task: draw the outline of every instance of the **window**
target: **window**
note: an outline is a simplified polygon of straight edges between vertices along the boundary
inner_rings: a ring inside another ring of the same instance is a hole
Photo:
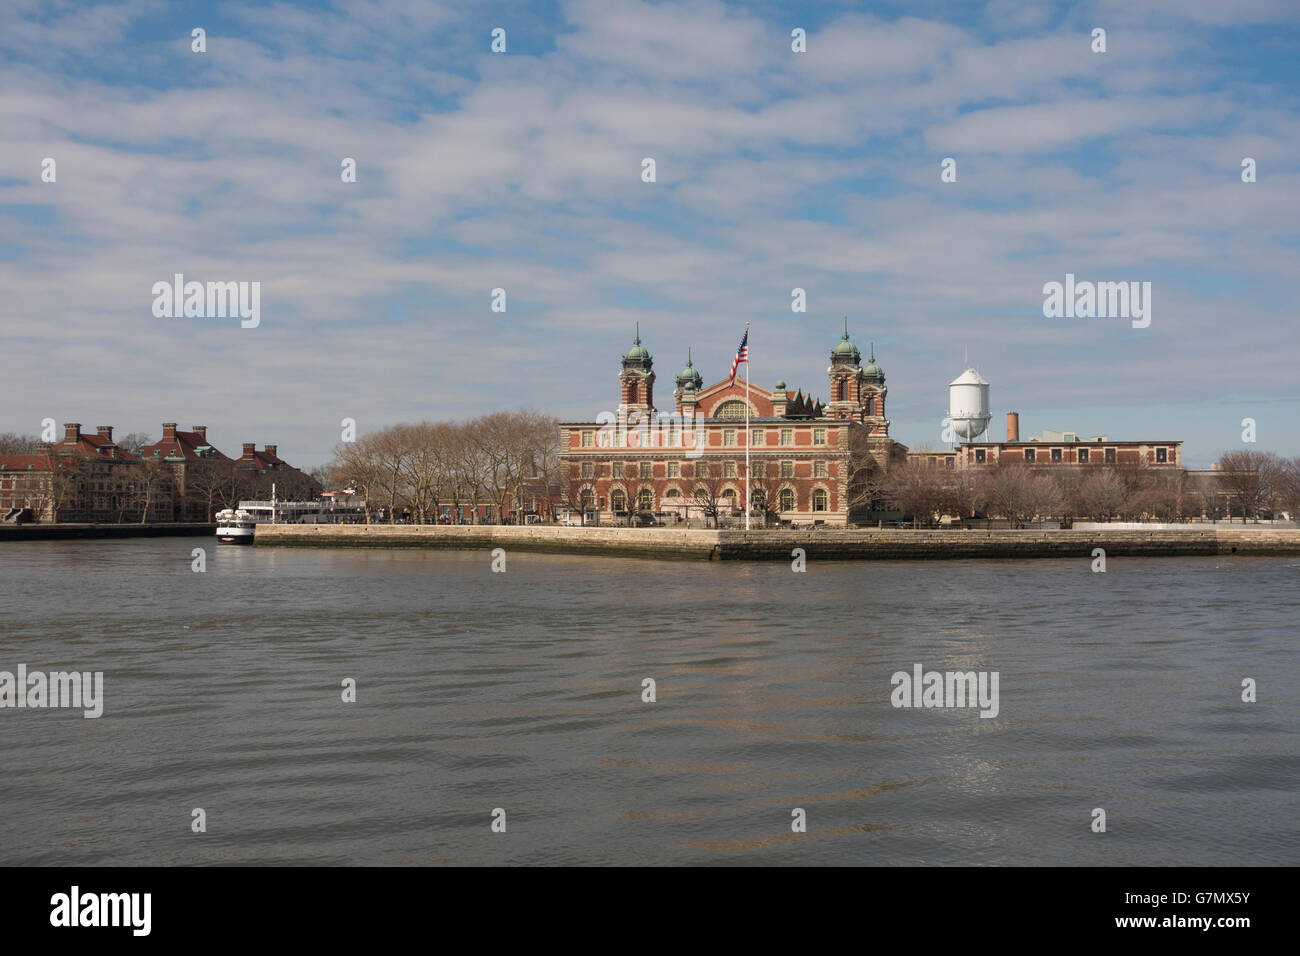
[[[817,478],[824,478],[828,477],[828,473],[827,462],[819,460],[814,462],[813,476]]]
[[[789,460],[781,461],[781,471],[780,473],[782,478],[790,478],[794,477],[794,462]]]
[[[637,510],[641,512],[653,512],[653,495],[651,489],[645,488],[640,491],[637,498]]]
[[[762,429],[756,428],[751,430],[750,443],[751,446],[760,446],[764,444],[764,434]]]
[[[638,386],[635,382],[628,385],[628,404],[638,404]]]
[[[714,418],[726,420],[744,420],[747,416],[747,407],[745,402],[738,400],[733,400],[722,403],[714,412]]]
[[[593,510],[594,506],[594,492],[590,489],[584,489],[580,495],[580,507],[583,512]]]
[[[826,490],[822,489],[817,489],[813,492],[812,501],[813,505],[812,510],[815,512],[823,512],[828,510],[828,495]]]
[[[827,433],[826,428],[814,428],[813,433],[813,441],[814,445],[826,445]]]
[[[945,460],[946,467],[949,469],[954,469],[954,458],[950,457]]]
[[[779,510],[783,512],[793,511],[795,508],[795,494],[793,490],[789,488],[785,488],[780,491],[779,498]]]
[[[1106,448],[1104,451],[1104,459],[1106,463],[1111,464],[1116,463],[1117,457],[1115,448]]]
[[[676,462],[667,462],[667,477],[672,478],[680,477],[680,463]]]
[[[735,500],[737,496],[735,489],[728,488],[722,494],[722,498],[726,503],[726,507],[734,509],[736,506]]]
[[[678,499],[682,496],[680,490],[676,488],[669,488],[665,494],[665,498],[670,499]]]
[[[723,467],[723,477],[737,477],[737,469],[736,462],[732,461],[725,461]]]
[[[594,474],[594,465],[590,462],[584,462],[581,466],[581,478],[592,478]]]
[[[1078,461],[1081,463],[1089,463],[1089,448],[1080,448],[1078,451]]]
[[[780,442],[781,446],[794,446],[794,430],[791,428],[782,428],[780,431]]]
[[[1167,456],[1168,449],[1164,447],[1160,447],[1156,449],[1156,463],[1166,463],[1168,459],[1168,454]]]
[[[1024,451],[1024,460],[1028,462],[1036,461],[1036,449],[1032,448],[1026,448]]]
[[[725,446],[732,447],[736,445],[737,439],[737,434],[736,429],[733,428],[723,429],[723,445]]]
[[[1062,448],[1051,448],[1051,461],[1056,462],[1062,461]]]
[[[693,494],[693,496],[697,501],[706,502],[710,500],[710,496],[705,488],[701,486],[696,488]]]
[[[612,492],[610,498],[612,511],[620,513],[626,511],[626,499],[625,494],[621,489],[617,489]]]
[[[766,510],[766,495],[762,489],[753,489],[751,492],[751,510],[761,512]]]
[[[594,446],[594,433],[589,430],[584,430],[581,434],[581,447],[589,448]]]
[[[975,449],[975,461],[978,463],[986,463],[986,449]]]

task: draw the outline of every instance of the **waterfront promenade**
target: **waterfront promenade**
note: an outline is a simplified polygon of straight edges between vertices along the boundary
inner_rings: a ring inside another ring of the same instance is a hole
[[[372,525],[258,525],[254,542],[260,546],[427,548],[473,550],[498,548],[533,551],[718,560],[791,560],[794,549],[801,548],[809,559],[914,559],[1090,557],[1093,548],[1103,548],[1108,556],[1174,556],[1235,554],[1300,555],[1300,528],[1276,529],[1252,526],[1198,525],[1178,529],[1000,530],[770,530],[758,531],[496,526]]]

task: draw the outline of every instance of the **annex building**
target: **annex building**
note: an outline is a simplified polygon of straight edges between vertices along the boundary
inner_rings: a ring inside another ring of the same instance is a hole
[[[706,525],[744,523],[747,451],[751,523],[844,526],[877,506],[875,477],[905,457],[907,449],[889,437],[885,376],[872,353],[864,367],[860,351],[850,339],[846,322],[842,338],[831,350],[827,373],[830,401],[822,401],[778,381],[770,388],[728,377],[707,386],[690,358],[674,380],[671,411],[656,405],[654,361],[637,334],[621,361],[618,407],[593,421],[560,424],[560,472],[566,482],[565,501],[585,523],[618,523],[655,520]]]

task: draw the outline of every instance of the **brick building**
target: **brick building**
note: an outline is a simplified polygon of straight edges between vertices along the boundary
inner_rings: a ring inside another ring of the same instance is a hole
[[[1081,436],[1073,432],[1058,432],[1044,429],[1042,433],[1022,441],[1019,436],[1019,412],[1007,412],[1007,440],[1000,442],[964,442],[954,450],[910,452],[907,458],[937,467],[956,468],[974,467],[1012,461],[1040,465],[1094,467],[1107,465],[1180,469],[1182,461],[1182,440],[1112,440],[1107,436]]]
[[[672,412],[662,411],[655,405],[653,358],[637,336],[621,360],[618,408],[589,423],[563,423],[560,427],[560,470],[567,480],[566,502],[588,522],[615,523],[657,515],[661,521],[743,522],[747,449],[750,459],[749,485],[753,516],[797,524],[844,525],[873,507],[866,480],[906,454],[906,449],[888,436],[885,377],[873,354],[865,367],[845,325],[842,340],[831,351],[827,374],[831,401],[823,402],[778,382],[770,389],[727,378],[707,386],[690,358],[675,380]]]
[[[114,442],[112,425],[97,426],[96,434],[82,433],[80,423],[68,423],[62,441],[38,444],[34,454],[0,455],[0,519],[26,513],[36,521],[65,522],[210,521],[216,508],[269,491],[272,480],[282,485],[281,497],[312,497],[320,492],[319,484],[278,457],[274,444],[259,452],[248,442],[240,459],[230,459],[206,441],[206,426],[193,426],[192,432],[179,431],[174,423],[163,423],[163,438],[132,453]]]

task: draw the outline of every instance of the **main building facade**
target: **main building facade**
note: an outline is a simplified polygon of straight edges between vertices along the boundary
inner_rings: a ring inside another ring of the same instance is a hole
[[[770,389],[729,377],[708,386],[690,359],[674,381],[672,412],[659,409],[655,402],[654,360],[637,335],[621,362],[618,408],[589,423],[563,423],[560,427],[560,461],[570,508],[588,523],[615,523],[650,519],[706,524],[743,521],[747,474],[752,522],[844,526],[876,506],[874,477],[905,456],[906,448],[889,438],[885,377],[872,352],[867,365],[849,336],[846,320],[843,336],[831,351],[828,378],[830,401],[824,402],[778,382]]]

